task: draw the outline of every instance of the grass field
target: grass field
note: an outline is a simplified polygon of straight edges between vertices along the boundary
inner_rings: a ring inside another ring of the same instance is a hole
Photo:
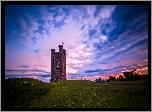
[[[31,79],[16,79],[8,80],[8,78],[5,82],[5,107],[8,108],[148,108],[148,82],[146,81],[122,82],[112,82],[98,83],[94,83],[90,81],[69,81],[57,82],[53,82],[49,84],[44,83],[37,80]]]

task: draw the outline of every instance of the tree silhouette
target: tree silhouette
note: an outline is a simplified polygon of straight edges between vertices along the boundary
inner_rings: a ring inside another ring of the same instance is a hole
[[[115,79],[116,74],[115,76],[109,76],[109,79],[105,81],[109,82],[112,81],[116,81],[116,77]]]
[[[98,79],[96,79],[95,82],[97,83],[101,83],[102,81],[102,79],[100,78]]]
[[[121,75],[120,74],[118,80],[120,81],[124,81],[124,77]]]
[[[101,83],[102,79],[100,77],[99,79],[99,83]]]
[[[104,78],[102,81],[103,82],[105,82]]]
[[[136,70],[138,69],[134,69],[133,71],[127,72],[123,72],[123,76],[124,75],[126,80],[138,80],[139,73],[140,72]]]

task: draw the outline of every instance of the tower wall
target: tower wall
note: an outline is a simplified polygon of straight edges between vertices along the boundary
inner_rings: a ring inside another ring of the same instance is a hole
[[[66,80],[66,50],[64,48],[63,52],[63,56],[64,54],[63,59],[63,65],[64,63],[63,68],[64,80]]]
[[[54,59],[55,49],[51,49],[51,81],[52,81],[54,74],[54,69],[53,71],[54,63]]]
[[[51,80],[49,81],[57,81],[66,80],[66,51],[67,50],[63,49],[63,45],[59,45],[58,48],[59,46],[59,52],[55,52],[55,49],[51,49]]]

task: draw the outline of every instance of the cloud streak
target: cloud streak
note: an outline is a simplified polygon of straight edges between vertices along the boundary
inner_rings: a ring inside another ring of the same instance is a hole
[[[27,68],[31,67],[28,65],[20,65],[19,67]]]

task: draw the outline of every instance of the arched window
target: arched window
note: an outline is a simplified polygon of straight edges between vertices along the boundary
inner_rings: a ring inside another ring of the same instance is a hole
[[[57,69],[58,67],[59,69],[60,64],[58,61],[56,64]]]

